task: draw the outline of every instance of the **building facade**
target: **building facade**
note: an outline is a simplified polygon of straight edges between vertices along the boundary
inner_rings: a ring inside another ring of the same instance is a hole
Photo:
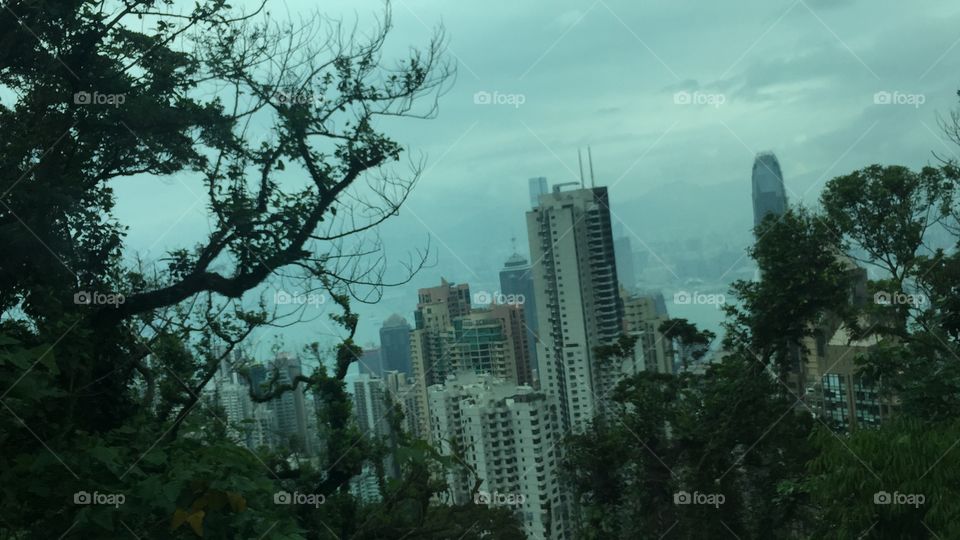
[[[509,508],[520,518],[528,538],[561,539],[570,537],[569,501],[559,483],[560,441],[563,434],[555,401],[527,386],[519,386],[485,374],[464,373],[450,376],[445,383],[432,386],[429,393],[431,415],[430,427],[441,455],[455,455],[469,467],[451,469],[447,478],[456,505],[468,503],[476,479],[483,481],[473,502]]]

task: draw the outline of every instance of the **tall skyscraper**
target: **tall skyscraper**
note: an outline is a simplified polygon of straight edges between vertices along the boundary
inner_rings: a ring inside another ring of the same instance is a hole
[[[529,190],[531,205],[532,209],[539,205],[539,197],[548,191],[547,179],[544,177],[529,178]]]
[[[540,342],[537,351],[540,390],[558,401],[564,427],[581,433],[600,410],[598,401],[620,377],[595,361],[594,349],[598,346],[613,343],[622,332],[623,307],[619,294],[607,188],[601,187],[561,191],[558,184],[551,193],[540,198],[540,205],[527,213],[527,224],[531,258],[536,261],[533,267],[534,286],[537,303]]]
[[[559,443],[564,433],[560,425],[556,402],[528,386],[519,386],[485,374],[461,373],[429,388],[430,412],[430,428],[438,449],[444,455],[458,455],[458,460],[468,465],[482,481],[474,502],[508,508],[518,516],[528,537],[542,539],[569,539],[570,521],[567,497],[559,478]],[[452,469],[446,474],[455,504],[467,504],[473,488],[473,478]]]
[[[412,376],[412,371],[410,351],[410,338],[411,328],[407,320],[400,315],[394,314],[385,320],[380,330],[380,344],[381,376],[387,371],[398,371],[408,376]]]
[[[531,367],[535,367],[537,362],[537,355],[536,351],[538,338],[537,303],[533,283],[533,277],[528,261],[515,251],[507,260],[499,275],[501,292],[505,296],[518,299],[523,297],[522,307],[524,316],[523,320],[527,343],[529,360]],[[531,383],[533,380],[525,380],[521,382]]]
[[[772,214],[779,217],[785,213],[787,208],[787,200],[780,165],[775,155],[771,152],[760,152],[755,159],[752,171],[752,191],[754,218],[754,226],[759,225],[767,215]]]

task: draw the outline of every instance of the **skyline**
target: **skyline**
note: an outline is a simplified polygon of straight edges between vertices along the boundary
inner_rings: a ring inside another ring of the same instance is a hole
[[[576,148],[592,145],[597,184],[610,188],[614,225],[622,227],[637,249],[663,239],[692,236],[691,224],[669,223],[654,229],[627,209],[677,185],[692,199],[716,186],[744,190],[741,208],[719,208],[708,229],[749,238],[749,222],[739,214],[749,207],[749,170],[756,151],[770,148],[781,158],[789,201],[811,203],[827,179],[874,162],[920,165],[933,161],[930,148],[951,152],[936,124],[937,115],[946,116],[957,104],[951,75],[960,65],[960,49],[949,31],[960,19],[960,10],[944,2],[916,10],[890,2],[870,8],[863,2],[755,2],[743,7],[755,15],[745,20],[716,7],[648,6],[606,1],[593,3],[559,2],[546,9],[466,6],[431,17],[433,2],[401,2],[394,5],[394,31],[388,43],[388,55],[400,52],[400,45],[424,42],[425,28],[444,23],[459,78],[441,99],[438,119],[397,126],[397,140],[427,158],[427,169],[402,211],[382,229],[389,259],[395,262],[429,243],[437,262],[405,287],[387,291],[384,304],[361,312],[361,342],[375,337],[380,322],[396,311],[409,318],[409,307],[400,312],[400,301],[440,277],[486,289],[496,285],[496,271],[510,253],[509,238],[523,235],[523,214],[528,204],[528,178],[543,176],[553,183],[574,179],[577,171]],[[118,217],[131,225],[127,243],[154,261],[166,250],[200,240],[208,229],[195,185],[185,175],[153,184],[118,184]],[[378,12],[378,2],[335,3],[326,12],[367,21]],[[685,28],[710,45],[679,47],[685,33],[663,35],[664,24],[687,17]],[[524,95],[519,106],[474,103],[477,92]],[[923,104],[877,104],[874,99],[876,92],[924,95]],[[281,332],[297,348],[325,332],[322,327]],[[908,45],[883,38],[891,26],[922,29]],[[723,103],[715,107],[696,95],[724,95]],[[304,2],[289,2],[291,17],[304,12]],[[690,104],[676,103],[677,92],[689,92]],[[476,235],[476,222],[485,222],[484,234]],[[870,13],[872,26],[858,24]]]
[[[579,540],[654,538],[960,538],[960,167],[960,4],[909,5],[891,0],[749,0],[733,5],[589,0],[455,5],[434,0],[243,0],[83,1],[60,5],[13,0],[0,11],[0,161],[7,167],[0,193],[0,379],[6,536],[340,539]]]

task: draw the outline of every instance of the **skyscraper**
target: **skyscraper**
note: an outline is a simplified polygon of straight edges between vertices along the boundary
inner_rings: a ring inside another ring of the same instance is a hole
[[[388,371],[398,371],[408,376],[412,375],[410,351],[410,336],[411,328],[407,320],[400,315],[394,314],[385,320],[380,330],[380,344],[381,376]]]
[[[523,298],[522,307],[524,316],[523,321],[527,344],[529,361],[531,366],[537,366],[536,354],[538,326],[536,300],[533,284],[533,277],[528,261],[518,253],[514,253],[507,260],[499,275],[501,292],[502,294],[516,299]],[[531,383],[530,379],[522,382]]]
[[[534,208],[539,205],[539,197],[548,191],[547,179],[544,177],[529,178],[529,188],[531,207]]]
[[[753,165],[752,174],[752,192],[754,216],[754,226],[759,225],[767,215],[772,214],[779,217],[785,213],[787,208],[787,200],[780,165],[775,155],[771,152],[762,152],[757,155]]]
[[[531,258],[536,262],[533,266],[534,287],[537,303],[540,340],[537,351],[540,390],[558,401],[564,427],[581,433],[600,410],[597,402],[618,379],[617,374],[598,364],[593,355],[597,346],[613,343],[622,332],[623,307],[619,294],[607,188],[601,187],[561,191],[558,184],[550,194],[541,197],[540,205],[527,213],[527,224]]]

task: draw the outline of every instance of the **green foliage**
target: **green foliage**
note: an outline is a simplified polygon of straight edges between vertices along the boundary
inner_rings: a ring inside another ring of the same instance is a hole
[[[749,252],[758,264],[762,279],[756,282],[737,281],[731,286],[738,303],[724,305],[727,316],[724,326],[726,333],[724,347],[758,357],[762,366],[770,365],[783,377],[791,368],[795,351],[802,346],[803,339],[813,335],[814,331],[829,315],[843,318],[851,327],[857,324],[850,316],[849,301],[852,278],[838,248],[838,240],[830,225],[819,216],[801,207],[789,210],[779,218],[768,216],[757,228],[758,239]]]
[[[825,428],[818,429],[812,437],[817,453],[809,465],[809,476],[805,486],[820,510],[815,536],[819,538],[952,538],[960,535],[960,469],[954,454],[956,441],[960,439],[960,424],[956,419],[931,424],[906,418],[887,424],[876,430],[862,430],[842,440]]]
[[[518,537],[515,517],[483,507],[434,508],[429,501],[446,487],[434,479],[444,462],[411,441],[399,445],[400,479],[385,486],[386,502],[369,508],[349,495],[349,482],[367,462],[383,463],[384,444],[365,439],[349,422],[350,408],[342,379],[360,351],[353,341],[358,319],[349,304],[355,286],[381,287],[376,267],[344,255],[340,242],[371,229],[396,214],[416,180],[378,170],[399,160],[403,146],[378,128],[380,116],[430,118],[436,111],[436,99],[452,73],[444,56],[442,34],[392,66],[380,56],[391,23],[388,6],[380,28],[352,35],[320,16],[297,23],[278,23],[260,11],[240,15],[223,0],[199,0],[185,12],[168,0],[47,2],[9,1],[0,12],[0,86],[11,99],[0,105],[0,194],[0,315],[0,491],[0,538],[381,538]],[[232,439],[221,412],[202,396],[220,366],[253,331],[275,324],[292,324],[260,295],[276,274],[294,280],[308,291],[320,290],[333,300],[332,320],[344,334],[330,356],[314,351],[323,368],[285,385],[274,380],[252,399],[263,400],[306,388],[317,396],[326,446],[322,456],[309,460],[289,450],[251,452]],[[127,226],[114,216],[116,182],[153,182],[174,177],[203,196],[212,230],[199,245],[174,247],[156,264],[144,262],[124,244]],[[274,496],[280,489],[323,497],[320,507],[276,504]],[[349,190],[358,182],[375,193],[369,205]],[[98,293],[124,299],[106,305],[85,300]]]

